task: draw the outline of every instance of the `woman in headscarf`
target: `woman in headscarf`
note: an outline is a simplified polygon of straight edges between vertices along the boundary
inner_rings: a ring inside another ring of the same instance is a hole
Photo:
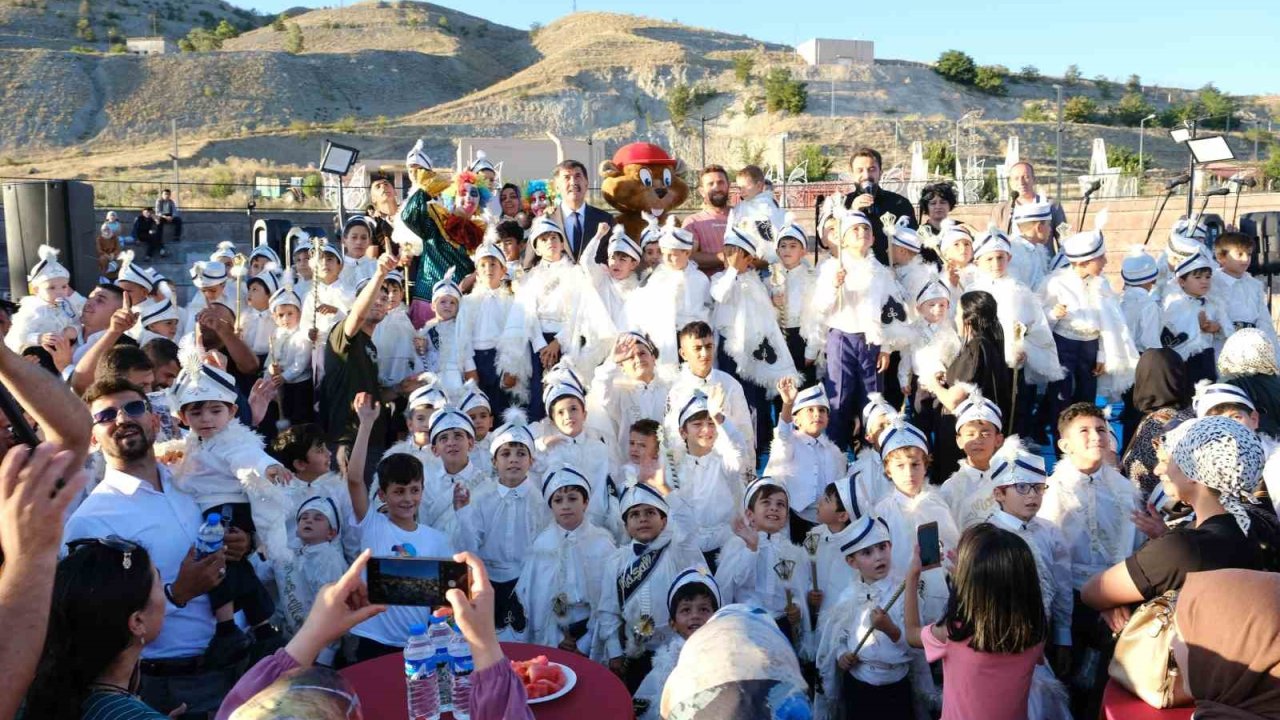
[[[1184,362],[1178,353],[1168,348],[1154,348],[1144,352],[1140,358],[1135,373],[1135,382],[1123,417],[1123,434],[1127,442],[1120,469],[1134,484],[1145,498],[1160,481],[1155,472],[1158,461],[1154,443],[1171,423],[1184,421],[1195,416],[1191,409],[1193,391]]]
[[[1173,647],[1173,653],[1188,691],[1196,701],[1195,718],[1199,720],[1249,720],[1280,717],[1280,574],[1231,569],[1188,574],[1179,596],[1175,616],[1178,632]]]
[[[807,695],[807,684],[801,674],[798,660],[789,640],[779,629],[772,616],[761,608],[743,604],[731,604],[722,608],[686,642],[675,667],[662,692],[660,714],[667,720],[736,720],[743,717],[761,720],[810,720],[812,711]]]
[[[1280,439],[1280,369],[1277,365],[1275,350],[1268,338],[1259,330],[1252,328],[1243,328],[1234,332],[1226,341],[1218,357],[1217,364],[1220,381],[1235,385],[1245,391],[1254,403],[1260,416],[1258,431]]]
[[[1241,423],[1225,417],[1215,416],[1184,422],[1166,442],[1174,444],[1165,471],[1167,489],[1196,512],[1194,523],[1187,523],[1147,542],[1129,558],[1091,577],[1080,592],[1082,601],[1102,614],[1114,631],[1118,632],[1129,619],[1130,606],[1181,588],[1188,573],[1227,568],[1262,569],[1266,563],[1265,547],[1276,547],[1273,525],[1258,521],[1246,510],[1261,476],[1265,455],[1257,434]]]

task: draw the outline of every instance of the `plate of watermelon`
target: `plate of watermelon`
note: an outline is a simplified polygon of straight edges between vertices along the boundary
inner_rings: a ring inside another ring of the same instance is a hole
[[[544,703],[561,697],[568,693],[576,684],[576,673],[566,665],[549,661],[544,654],[530,660],[522,661],[511,661],[511,666],[525,687],[529,704]]]

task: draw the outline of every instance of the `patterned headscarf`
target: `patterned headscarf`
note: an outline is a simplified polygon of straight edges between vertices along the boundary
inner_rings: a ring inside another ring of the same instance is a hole
[[[1273,346],[1262,332],[1254,328],[1242,328],[1235,332],[1225,341],[1217,362],[1218,371],[1223,381],[1236,377],[1254,375],[1280,375]]]
[[[1260,479],[1266,456],[1256,433],[1235,420],[1219,416],[1213,416],[1184,423],[1185,431],[1174,447],[1172,459],[1187,477],[1220,493],[1219,499],[1224,509],[1232,515],[1243,532],[1247,534],[1251,525],[1243,503],[1254,503],[1252,495]]]

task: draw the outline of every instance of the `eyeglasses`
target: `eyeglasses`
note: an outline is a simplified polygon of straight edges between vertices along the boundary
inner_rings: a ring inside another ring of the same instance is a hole
[[[1041,495],[1045,492],[1047,485],[1043,483],[1016,483],[1011,486],[1020,495],[1025,496],[1033,494],[1037,495]]]
[[[121,410],[131,418],[138,418],[147,413],[150,409],[149,403],[144,400],[135,400],[127,403],[120,408],[114,407],[108,407],[92,415],[93,420],[95,425],[107,424],[116,421]]]
[[[100,545],[122,553],[122,567],[125,571],[132,567],[132,553],[138,550],[139,545],[116,535],[111,535],[101,538],[82,538],[67,542],[68,554],[73,554],[84,547],[94,545]]]

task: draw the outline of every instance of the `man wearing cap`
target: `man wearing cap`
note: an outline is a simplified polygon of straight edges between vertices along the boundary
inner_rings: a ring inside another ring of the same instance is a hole
[[[578,160],[569,159],[561,162],[553,169],[553,179],[560,204],[548,215],[558,226],[564,229],[567,241],[567,251],[575,263],[579,261],[583,250],[595,234],[599,224],[603,223],[612,228],[615,222],[611,213],[587,204],[588,176],[586,167]],[[595,263],[607,264],[607,245],[602,243],[597,249]]]
[[[710,277],[725,267],[720,255],[730,214],[729,207],[729,178],[724,167],[714,164],[704,167],[700,175],[698,190],[703,205],[699,211],[685,218],[682,227],[694,235],[695,242],[692,258],[700,270]]]
[[[907,217],[911,228],[917,227],[914,207],[906,198],[879,187],[882,171],[882,155],[872,148],[864,147],[856,151],[851,159],[851,170],[858,187],[844,197],[844,208],[862,212],[870,221],[874,238],[872,249],[877,260],[888,266],[888,243],[882,217],[887,212],[898,218]]]
[[[379,259],[374,274],[361,288],[348,315],[328,333],[323,354],[324,374],[320,387],[321,416],[329,443],[337,446],[340,466],[344,466],[356,437],[358,419],[351,407],[358,393],[364,393],[391,401],[395,395],[385,398],[379,385],[377,348],[373,341],[373,331],[385,316],[388,295],[384,283],[387,276],[398,264],[393,256],[384,253]],[[370,436],[367,457],[381,458],[386,446],[386,410],[380,412]],[[371,483],[377,463],[365,463],[366,486]]]
[[[1050,224],[1053,236],[1056,240],[1058,226],[1067,221],[1064,211],[1058,201],[1041,195],[1036,192],[1037,181],[1033,165],[1029,162],[1024,161],[1015,164],[1009,171],[1008,184],[1011,192],[1017,191],[1016,205],[1046,202],[1051,206]],[[1016,201],[1012,199],[1001,203],[992,209],[990,220],[1002,229],[1009,227],[1010,218]]]

